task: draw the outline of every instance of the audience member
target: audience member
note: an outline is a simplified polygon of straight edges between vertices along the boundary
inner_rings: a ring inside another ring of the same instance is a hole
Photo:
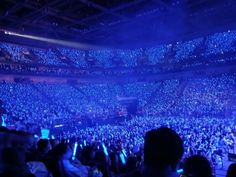
[[[184,163],[184,175],[187,177],[212,177],[212,171],[211,166],[209,162],[205,157],[199,155],[195,155],[187,158]]]
[[[135,173],[130,176],[135,176],[135,177],[139,176],[144,177],[178,177],[177,168],[184,152],[183,142],[179,135],[173,130],[166,128],[163,127],[158,129],[149,131],[146,133],[144,145],[144,167],[140,174],[136,173]]]
[[[235,177],[236,175],[236,163],[234,163],[230,164],[230,166],[228,168],[226,177]]]

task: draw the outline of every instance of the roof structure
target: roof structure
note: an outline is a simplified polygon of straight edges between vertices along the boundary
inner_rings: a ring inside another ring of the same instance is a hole
[[[191,38],[210,34],[214,32],[218,32],[235,27],[236,19],[236,1],[232,0],[139,0],[19,0],[1,0],[0,11],[0,30],[1,28],[0,39],[3,41],[11,41],[20,43],[33,44],[28,40],[22,40],[16,37],[5,35],[3,31],[7,30],[23,34],[87,44],[92,45],[119,48],[134,48],[155,46],[159,44],[168,43],[179,40],[186,40]]]

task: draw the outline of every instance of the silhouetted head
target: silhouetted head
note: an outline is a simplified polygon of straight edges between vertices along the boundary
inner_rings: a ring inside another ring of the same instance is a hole
[[[2,154],[3,164],[13,166],[23,166],[25,162],[25,158],[23,153],[17,149],[12,147],[10,148],[4,148]]]
[[[53,148],[60,143],[59,142],[57,139],[50,139],[50,143],[52,148]]]
[[[11,130],[9,131],[8,140],[8,145],[6,146],[11,147],[12,147],[17,149],[21,151],[26,151],[28,147],[28,139],[29,133],[23,131]]]
[[[97,151],[95,154],[94,160],[96,163],[105,164],[107,163],[107,159],[105,153],[102,151]]]
[[[234,164],[231,164],[228,168],[226,177],[236,177],[236,163],[232,163]]]
[[[51,146],[49,140],[45,139],[40,139],[37,143],[37,150],[42,153],[46,153],[50,150]]]
[[[0,126],[0,149],[1,149],[7,146],[8,135],[10,135],[8,133],[9,131],[6,127]]]
[[[0,126],[0,132],[9,132],[8,128],[4,127],[5,126]]]
[[[160,170],[169,167],[173,168],[171,169],[175,171],[178,164],[182,157],[184,150],[183,146],[183,142],[179,135],[173,130],[168,128],[163,127],[161,128],[152,130],[146,133],[145,137],[144,152],[144,162],[145,166],[149,166]]]
[[[209,162],[205,157],[199,155],[195,155],[186,159],[185,163],[184,164],[184,174],[188,177],[212,177],[212,173],[211,166]]]
[[[56,157],[63,159],[67,159],[67,160],[71,158],[72,156],[72,150],[68,143],[61,143],[57,145],[50,151],[50,155],[54,155],[52,156]]]

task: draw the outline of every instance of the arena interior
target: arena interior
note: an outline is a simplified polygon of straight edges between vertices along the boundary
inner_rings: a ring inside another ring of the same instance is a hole
[[[16,169],[19,176],[52,177],[118,177],[146,167],[144,139],[145,133],[151,130],[166,127],[177,132],[183,142],[184,152],[175,170],[179,175],[188,176],[185,170],[187,159],[197,155],[207,159],[212,171],[212,176],[221,177],[226,176],[229,165],[236,162],[236,0],[89,0],[1,0],[0,5],[0,139],[0,176],[18,176],[9,169]],[[62,159],[66,154],[57,155],[60,169],[52,166],[51,157],[60,151],[65,145],[72,153],[66,165]],[[41,171],[36,169],[35,164],[40,166]],[[170,177],[167,175],[156,177]]]

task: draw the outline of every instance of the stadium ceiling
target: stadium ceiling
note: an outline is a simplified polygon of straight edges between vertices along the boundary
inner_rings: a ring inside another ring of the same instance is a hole
[[[0,40],[7,41],[22,42],[24,41],[13,37],[5,35],[3,31],[7,30],[23,34],[32,35],[43,37],[102,46],[107,46],[117,48],[125,48],[148,47],[180,40],[186,40],[192,38],[210,34],[214,32],[219,32],[235,28],[236,26],[236,1],[234,0],[137,0],[1,0],[0,7],[0,28],[2,31],[0,34]],[[25,40],[26,44],[30,42]]]

